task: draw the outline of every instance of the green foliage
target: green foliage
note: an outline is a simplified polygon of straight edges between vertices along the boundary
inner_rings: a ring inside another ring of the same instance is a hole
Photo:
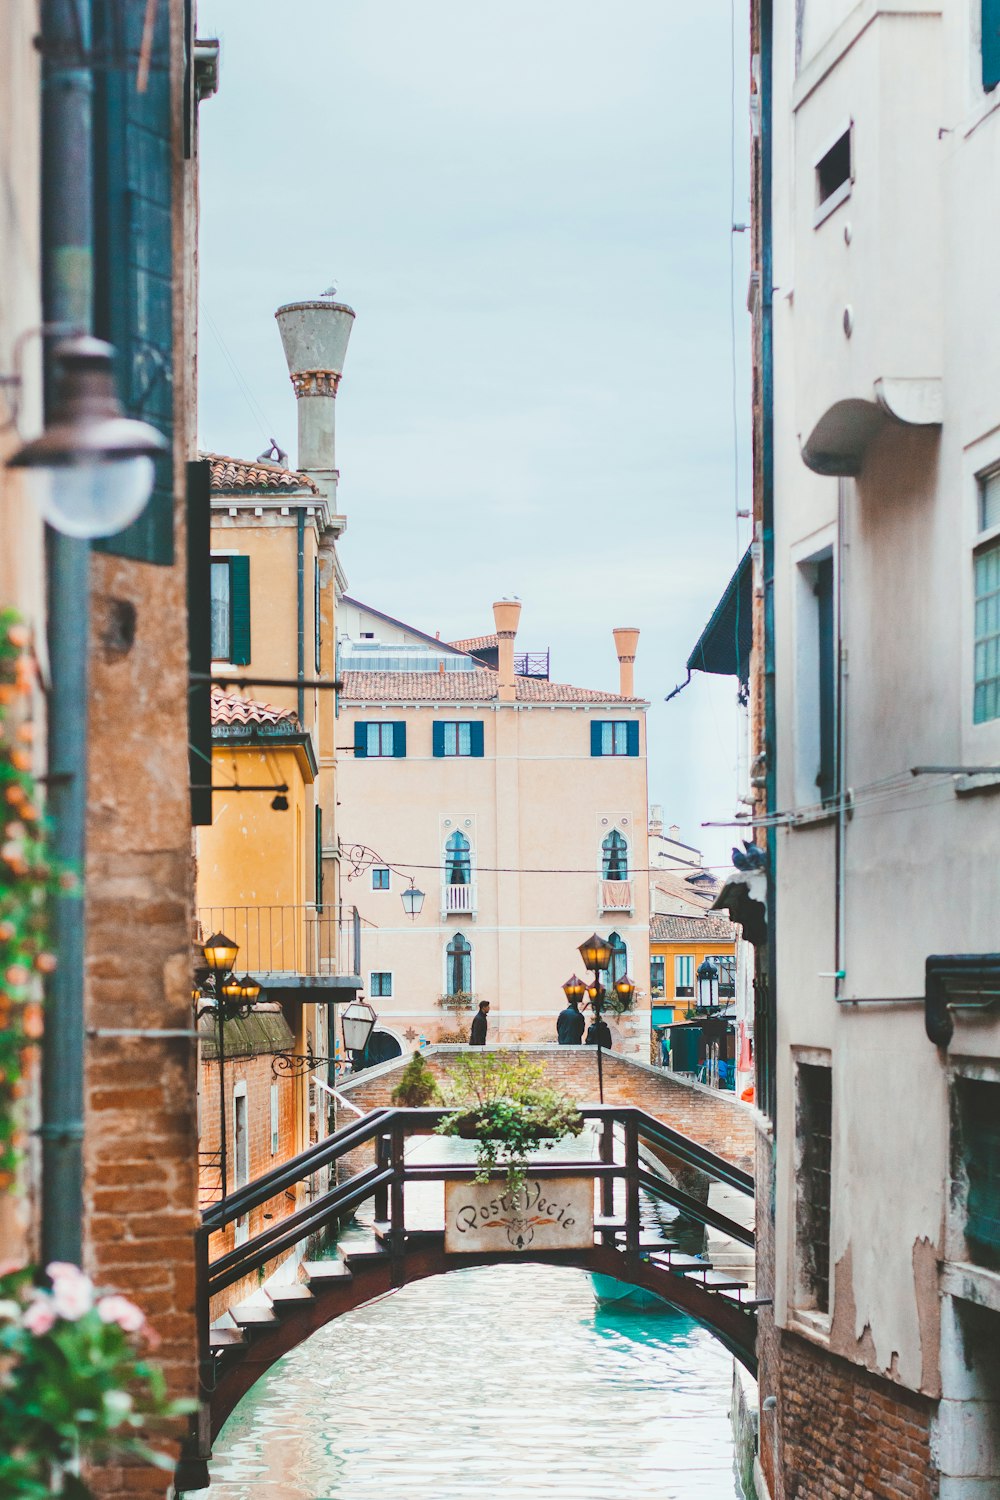
[[[74,1266],[58,1263],[50,1267],[51,1292],[31,1287],[29,1270],[0,1278],[0,1500],[38,1500],[55,1495],[68,1500],[88,1500],[92,1493],[78,1476],[80,1464],[131,1455],[169,1471],[173,1460],[151,1448],[141,1433],[152,1423],[193,1410],[196,1403],[168,1401],[161,1372],[144,1357],[140,1346],[153,1340],[141,1310],[119,1295],[96,1298],[90,1280]]]
[[[441,1008],[453,1010],[469,1010],[477,1000],[478,996],[474,992],[457,991],[457,992],[439,995],[437,1003]]]
[[[477,1182],[487,1182],[498,1165],[506,1167],[508,1189],[515,1194],[522,1186],[528,1173],[529,1157],[541,1149],[550,1149],[557,1139],[581,1134],[584,1122],[573,1100],[544,1081],[544,1068],[514,1053],[500,1052],[457,1057],[451,1071],[451,1080],[445,1091],[447,1100],[457,1110],[438,1126],[438,1134],[471,1137],[477,1142]]]
[[[391,1096],[392,1103],[399,1106],[411,1108],[427,1107],[440,1101],[441,1094],[437,1081],[428,1066],[423,1056],[419,1051],[415,1051],[412,1057],[403,1070],[399,1081]]]

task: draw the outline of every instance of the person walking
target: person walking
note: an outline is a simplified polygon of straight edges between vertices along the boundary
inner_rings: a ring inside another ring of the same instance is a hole
[[[585,1019],[578,1006],[578,1002],[574,999],[570,999],[564,1009],[557,1016],[557,1040],[560,1045],[580,1045],[583,1039],[585,1027]]]
[[[613,1044],[610,1029],[602,1017],[598,1017],[591,1023],[586,1036],[586,1045],[599,1045],[606,1050],[610,1050]]]
[[[490,1007],[489,1001],[481,1001],[472,1022],[470,1034],[470,1046],[485,1046],[487,1035],[487,1018]]]

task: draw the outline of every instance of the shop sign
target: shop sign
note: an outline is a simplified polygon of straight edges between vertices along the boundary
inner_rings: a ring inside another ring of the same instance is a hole
[[[445,1249],[446,1253],[522,1252],[530,1250],[550,1250],[592,1248],[594,1241],[594,1187],[592,1178],[529,1179],[512,1195],[502,1179],[494,1183],[447,1182],[445,1197]]]

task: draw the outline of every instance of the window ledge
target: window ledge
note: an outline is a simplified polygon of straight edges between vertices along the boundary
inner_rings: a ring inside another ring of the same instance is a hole
[[[954,780],[954,790],[957,797],[962,798],[980,795],[986,795],[1000,791],[1000,774],[996,773],[956,776]]]
[[[839,206],[850,198],[852,191],[853,183],[852,179],[848,179],[842,183],[824,200],[814,210],[813,227],[817,228],[831,216]]]
[[[838,809],[821,806],[817,806],[796,813],[790,818],[787,826],[793,830],[832,824],[836,822],[838,815]]]
[[[824,1347],[829,1347],[832,1318],[830,1314],[825,1314],[809,1309],[789,1308],[787,1325],[790,1330]]]
[[[990,1308],[995,1311],[1000,1311],[1000,1273],[971,1263],[946,1261],[941,1262],[940,1289],[943,1293]]]

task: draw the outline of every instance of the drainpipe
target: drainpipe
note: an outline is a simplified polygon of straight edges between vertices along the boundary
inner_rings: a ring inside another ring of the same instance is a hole
[[[297,674],[299,683],[297,705],[300,726],[304,728],[304,682],[305,676],[304,591],[305,543],[305,511],[300,505],[296,512],[297,534]]]
[[[86,815],[89,590],[89,544],[46,529],[47,636],[51,681],[48,703],[48,812],[53,824],[53,858],[79,873],[80,891],[56,896],[52,904],[52,938],[60,963],[47,985],[45,1039],[42,1062],[42,1156],[41,1235],[42,1261],[64,1260],[79,1264],[82,1258],[84,1047],[84,878]],[[41,8],[42,62],[42,273],[44,322],[91,332],[93,283],[92,164],[92,77],[87,68],[69,66],[77,46],[91,46],[91,0],[44,0]],[[53,399],[49,372],[45,406]]]

